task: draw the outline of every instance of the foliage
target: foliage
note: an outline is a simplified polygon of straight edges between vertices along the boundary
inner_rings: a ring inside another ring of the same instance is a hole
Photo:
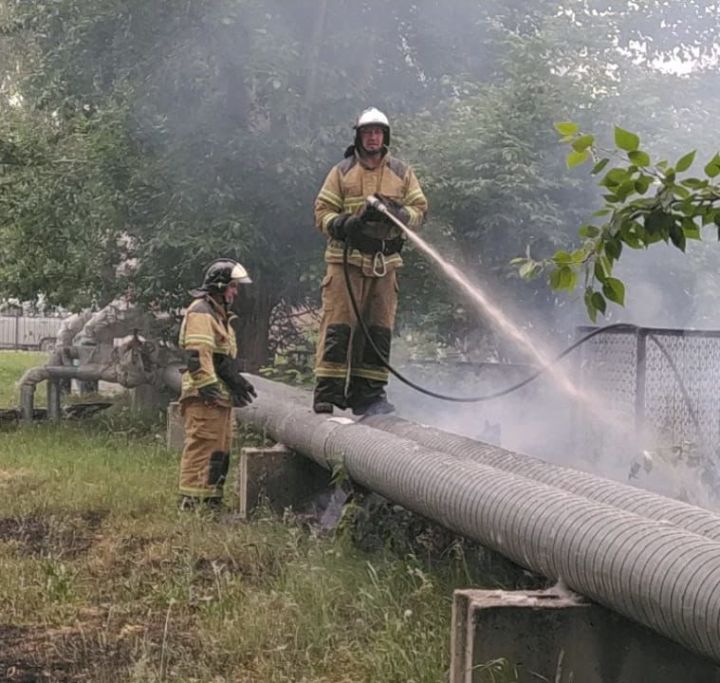
[[[556,302],[542,287],[522,288],[506,261],[527,245],[537,252],[558,248],[592,203],[587,181],[562,178],[547,132],[552,121],[581,110],[583,128],[592,129],[609,114],[648,110],[648,129],[662,129],[664,112],[681,110],[672,103],[673,90],[655,68],[660,59],[716,55],[716,37],[704,20],[718,9],[704,0],[692,0],[680,16],[676,7],[658,1],[631,5],[610,0],[590,6],[579,0],[534,3],[460,0],[450,8],[439,0],[401,0],[390,7],[378,0],[349,3],[236,0],[177,2],[46,0],[33,3],[0,1],[0,236],[0,293],[76,307],[104,303],[121,293],[160,310],[177,312],[208,261],[223,253],[244,261],[256,283],[242,313],[246,324],[242,344],[255,368],[267,359],[267,338],[274,306],[315,305],[323,244],[311,224],[312,201],[323,176],[350,139],[349,122],[369,102],[388,110],[396,124],[395,149],[417,164],[431,197],[432,235],[510,300],[521,296],[544,318]],[[411,255],[402,297],[406,320],[419,319],[434,325],[445,342],[463,340],[478,323],[448,292],[432,285],[425,266]],[[638,99],[636,86],[653,83]],[[707,110],[694,123],[707,127]]]
[[[228,513],[219,520],[201,513],[178,516],[175,506],[177,455],[166,450],[161,440],[148,435],[130,442],[112,430],[118,423],[96,421],[23,427],[3,436],[0,465],[0,561],[3,577],[0,592],[4,618],[0,656],[0,676],[34,678],[40,674],[51,679],[140,682],[168,680],[257,680],[279,683],[301,680],[337,680],[338,670],[347,683],[371,680],[430,683],[443,679],[448,665],[451,595],[464,575],[456,557],[439,559],[431,572],[417,560],[381,552],[366,554],[333,539],[318,537],[297,526],[265,517],[241,523]]]
[[[592,174],[601,176],[598,183],[604,190],[605,205],[593,215],[603,220],[581,226],[579,233],[584,242],[574,251],[559,250],[547,261],[536,261],[531,258],[516,259],[521,276],[532,277],[547,269],[552,289],[573,291],[578,281],[578,274],[583,277],[585,306],[593,323],[599,313],[606,313],[608,301],[623,305],[625,298],[625,286],[622,280],[613,276],[613,269],[625,247],[632,249],[646,249],[657,243],[671,244],[684,252],[689,239],[700,239],[702,227],[710,226],[720,234],[720,185],[714,180],[720,173],[720,153],[707,159],[701,174],[687,174],[696,158],[696,151],[687,152],[672,163],[665,160],[653,161],[649,153],[642,149],[639,135],[616,126],[614,130],[614,148],[607,152],[598,146],[593,135],[582,132],[575,122],[556,123],[562,142],[571,146],[566,160],[569,169],[593,160]]]

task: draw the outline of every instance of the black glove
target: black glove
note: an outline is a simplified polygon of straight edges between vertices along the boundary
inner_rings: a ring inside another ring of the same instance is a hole
[[[184,371],[186,370],[192,374],[196,372],[201,369],[201,365],[198,351],[194,349],[186,350],[186,368],[180,371]]]
[[[243,407],[251,404],[255,397],[257,399],[257,393],[252,384],[241,375],[238,374],[237,379],[237,384],[233,389],[233,405],[237,407]]]
[[[362,221],[367,223],[374,222],[374,223],[381,222],[388,222],[388,219],[383,212],[366,201],[359,213],[358,216]],[[379,199],[383,200],[379,195],[375,195]]]
[[[224,354],[213,354],[213,362],[217,376],[229,387],[234,407],[243,407],[249,405],[258,396],[252,384],[242,376],[239,361]]]
[[[407,225],[411,216],[408,211],[402,203],[392,198],[376,193],[375,195],[385,206],[390,214],[403,223]]]
[[[342,213],[332,220],[328,227],[328,233],[333,239],[340,240],[345,240],[350,236],[362,225],[362,219],[358,216],[348,213]]]
[[[220,390],[219,382],[215,382],[211,384],[201,387],[198,391],[200,398],[207,403],[211,404],[224,398]]]

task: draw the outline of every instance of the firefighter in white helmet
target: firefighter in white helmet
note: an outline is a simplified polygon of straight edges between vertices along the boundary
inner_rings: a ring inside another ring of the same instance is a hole
[[[389,374],[367,342],[355,319],[344,278],[342,262],[345,243],[349,240],[351,247],[348,260],[353,292],[374,342],[385,358],[389,358],[392,332],[397,306],[397,284],[396,271],[402,264],[400,253],[403,242],[401,231],[381,213],[366,204],[366,198],[372,194],[380,198],[392,213],[410,228],[417,228],[423,223],[427,210],[427,201],[411,166],[389,155],[391,129],[387,116],[377,108],[371,107],[362,112],[354,125],[355,141],[346,151],[344,159],[330,170],[315,201],[315,223],[328,239],[325,255],[327,270],[322,285],[322,321],[315,368],[314,410],[319,413],[331,413],[334,407],[349,408],[357,415],[392,412],[393,406],[387,401],[385,389]]]

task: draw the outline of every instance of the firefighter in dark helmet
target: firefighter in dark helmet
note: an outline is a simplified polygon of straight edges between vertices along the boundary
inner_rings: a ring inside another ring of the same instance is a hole
[[[246,270],[233,259],[223,258],[211,263],[205,273],[202,286],[191,292],[193,299],[184,316],[180,331],[179,346],[186,351],[187,367],[182,376],[181,411],[184,419],[185,439],[180,468],[179,492],[181,509],[192,509],[202,504],[217,508],[222,502],[224,484],[228,470],[232,430],[231,415],[232,407],[248,405],[256,394],[251,384],[240,374],[235,333],[231,324],[232,316],[229,309],[240,287],[251,282]]]
[[[346,150],[344,159],[332,168],[325,180],[315,202],[315,224],[328,239],[325,255],[327,270],[322,285],[322,320],[315,369],[314,411],[320,413],[331,413],[334,406],[351,409],[357,415],[392,412],[393,406],[387,401],[385,389],[389,374],[367,342],[355,319],[343,274],[343,252],[346,241],[350,242],[348,261],[353,292],[374,343],[387,360],[389,354],[397,304],[396,270],[401,266],[402,233],[386,216],[366,203],[366,197],[376,195],[394,216],[411,228],[422,225],[427,209],[427,201],[411,166],[389,155],[390,127],[387,117],[375,107],[362,112],[356,122],[354,143]]]

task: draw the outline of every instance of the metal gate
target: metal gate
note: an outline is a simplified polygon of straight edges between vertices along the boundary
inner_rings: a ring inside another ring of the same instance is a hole
[[[30,349],[49,350],[53,345],[64,318],[55,317],[13,316],[0,316],[0,349]]]
[[[604,400],[608,411],[617,415],[631,416],[635,431],[654,435],[656,439],[666,445],[679,445],[685,443],[701,443],[716,452],[720,446],[720,331],[709,331],[655,328],[639,328],[635,330],[609,330],[596,336],[579,348],[579,369],[582,380]],[[580,337],[596,328],[580,327],[578,331]]]

